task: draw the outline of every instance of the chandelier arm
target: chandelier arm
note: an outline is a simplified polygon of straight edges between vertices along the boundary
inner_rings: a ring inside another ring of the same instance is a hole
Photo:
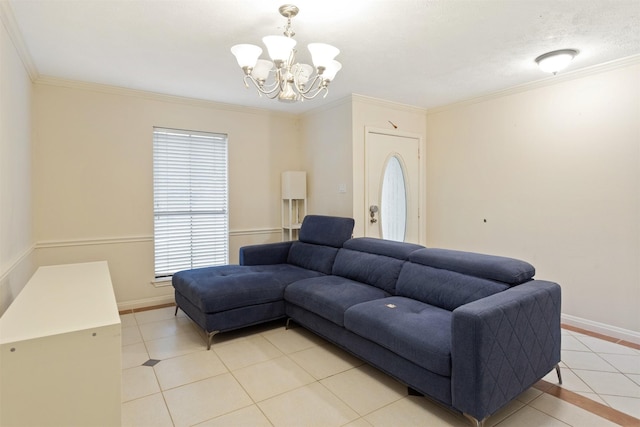
[[[309,96],[305,93],[300,92],[300,96],[305,99],[310,100],[315,98],[321,93],[324,91],[323,99],[324,97],[325,99],[328,93],[328,87],[325,85],[321,85],[323,86],[318,87],[316,92],[313,95]]]
[[[265,89],[263,85],[260,85],[260,83],[250,75],[244,75],[244,83],[246,88],[250,88],[246,80],[251,81],[260,94],[266,95],[272,99],[278,94],[280,88],[276,81],[273,87]],[[269,96],[273,94],[275,95],[273,97]]]
[[[316,75],[313,79],[310,84],[308,83],[304,85],[304,88],[298,84],[297,76],[294,76],[294,82],[296,90],[302,95],[306,95],[313,90],[320,90],[323,86],[327,86],[325,85],[321,75]]]
[[[318,96],[321,92],[325,92],[323,98],[327,97],[328,91],[328,85],[330,82],[324,80],[321,75],[316,75],[309,85],[304,89],[298,85],[297,78],[294,78],[294,84],[295,88],[301,97],[308,100],[313,99]],[[313,94],[311,95],[308,94],[313,92]]]
[[[276,69],[274,78],[274,82],[272,88],[267,92],[261,91],[266,94],[270,99],[274,99],[279,96],[284,89],[286,82],[282,74],[282,70],[288,70],[288,67],[285,67]]]

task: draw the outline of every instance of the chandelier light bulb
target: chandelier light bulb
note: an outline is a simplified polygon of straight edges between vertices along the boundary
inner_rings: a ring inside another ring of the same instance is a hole
[[[311,43],[307,46],[312,56],[312,61],[317,70],[322,67],[327,68],[334,59],[340,52],[339,49],[331,45],[323,43]]]
[[[328,65],[322,75],[324,80],[327,81],[332,81],[337,73],[342,67],[341,63],[335,60],[332,60]]]
[[[262,59],[258,59],[251,73],[252,77],[259,81],[266,81],[269,76],[269,74],[274,65],[272,61]]]
[[[299,84],[303,85],[307,83],[312,75],[314,70],[312,66],[308,64],[295,64],[292,68],[292,73],[298,80]]]
[[[571,49],[564,49],[546,53],[537,57],[535,61],[542,71],[555,74],[567,67],[578,53],[578,51]]]
[[[271,35],[263,37],[263,42],[267,48],[270,58],[275,62],[281,61],[284,62],[288,61],[292,51],[297,43],[294,39],[284,36]]]
[[[256,64],[259,57],[263,50],[259,46],[248,44],[239,44],[232,47],[231,51],[235,56],[239,66],[244,69],[245,67],[249,68],[253,68]]]

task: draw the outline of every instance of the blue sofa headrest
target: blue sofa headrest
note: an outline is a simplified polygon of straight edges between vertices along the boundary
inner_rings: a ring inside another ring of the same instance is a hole
[[[338,248],[342,247],[345,241],[349,240],[352,236],[354,225],[354,220],[350,218],[316,215],[308,215],[304,218],[299,235],[299,241],[307,243],[329,246]]]
[[[427,248],[413,252],[409,257],[409,261],[436,268],[448,270],[476,277],[493,280],[512,285],[516,285],[531,280],[535,274],[535,268],[527,262],[511,258],[467,252],[443,249]]]
[[[382,255],[395,258],[402,260],[406,260],[411,253],[425,247],[420,245],[365,237],[360,238],[354,238],[344,243],[344,248],[373,254]]]

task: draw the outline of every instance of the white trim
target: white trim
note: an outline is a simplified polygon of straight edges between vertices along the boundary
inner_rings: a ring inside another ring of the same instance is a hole
[[[254,235],[273,234],[282,232],[282,228],[264,228],[260,229],[256,229],[238,230],[233,230],[229,232],[229,237],[234,237],[239,236]]]
[[[3,24],[15,48],[17,53],[21,60],[32,82],[33,82],[39,78],[39,73],[25,43],[14,15],[13,10],[9,1],[0,1],[0,20]]]
[[[136,300],[120,302],[117,303],[118,311],[132,310],[134,309],[152,307],[171,303],[175,303],[175,299],[173,293],[167,295],[148,298]]]
[[[122,237],[80,239],[76,239],[53,241],[45,241],[37,242],[36,249],[66,247],[101,245],[134,243],[147,242],[153,242],[153,236],[124,236]]]
[[[435,114],[457,108],[473,105],[478,103],[535,89],[554,85],[558,83],[569,81],[584,77],[634,65],[640,64],[640,54],[639,54],[595,65],[549,77],[532,82],[526,83],[502,90],[490,93],[477,97],[445,105],[427,109],[426,112],[427,115]]]
[[[98,237],[83,239],[55,240],[47,241],[41,241],[34,244],[31,250],[36,249],[83,246],[119,244],[140,243],[153,243],[153,235],[143,235],[141,236]],[[281,228],[261,228],[257,229],[231,230],[228,237],[234,237],[252,235],[263,235],[281,233]]]
[[[37,78],[34,82],[35,84],[91,91],[101,93],[134,97],[154,101],[175,103],[176,104],[185,104],[191,106],[260,115],[291,117],[297,117],[297,114],[245,106],[212,101],[203,99],[192,98],[183,96],[171,95],[148,91],[121,87],[103,84],[81,81],[66,79],[44,75]]]
[[[3,282],[18,266],[20,264],[30,256],[31,256],[37,245],[33,244],[15,257],[8,263],[3,266],[3,270],[0,270],[0,282]]]
[[[636,344],[640,344],[640,332],[630,330],[590,320],[562,313],[561,318],[562,323],[590,331],[602,334],[611,337],[631,342]]]
[[[156,278],[151,281],[151,283],[154,287],[159,288],[167,287],[172,286],[172,279],[171,275],[166,277]]]
[[[350,98],[355,101],[370,105],[374,105],[382,107],[387,108],[395,109],[404,112],[412,112],[418,114],[426,114],[428,110],[427,108],[391,101],[385,100],[368,96],[353,93]]]
[[[340,106],[350,104],[352,103],[353,93],[348,95],[318,106],[306,111],[299,114],[300,117],[310,116],[324,111],[331,110]]]

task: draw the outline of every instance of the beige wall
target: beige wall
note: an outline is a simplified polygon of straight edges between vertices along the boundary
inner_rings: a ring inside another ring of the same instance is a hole
[[[32,86],[30,78],[16,50],[4,23],[4,19],[0,19],[0,315],[4,312],[24,286],[34,270],[33,253],[31,180],[31,110]],[[3,11],[0,7],[0,18],[4,18]]]
[[[304,115],[302,121],[302,142],[304,162],[303,169],[307,171],[307,181],[309,205],[309,213],[328,215],[352,217],[352,209],[353,185],[352,179],[351,118],[351,99],[349,97],[337,101],[327,107],[309,112]],[[339,192],[339,185],[344,185],[347,192]]]
[[[239,245],[280,240],[280,172],[300,168],[299,126],[297,117],[223,105],[158,96],[112,88],[68,82],[39,80],[34,89],[34,228],[37,241],[37,257],[39,265],[105,260],[109,261],[117,300],[125,308],[170,300],[172,287],[157,288],[149,284],[153,278],[152,132],[153,126],[225,133],[229,135],[229,158],[230,262],[236,262]]]
[[[512,256],[528,260],[537,267],[537,278],[559,281],[563,290],[563,312],[566,318],[602,324],[633,331],[640,331],[640,193],[640,65],[633,65],[485,101],[456,107],[428,115],[427,126],[428,216],[428,245],[455,248]]]

